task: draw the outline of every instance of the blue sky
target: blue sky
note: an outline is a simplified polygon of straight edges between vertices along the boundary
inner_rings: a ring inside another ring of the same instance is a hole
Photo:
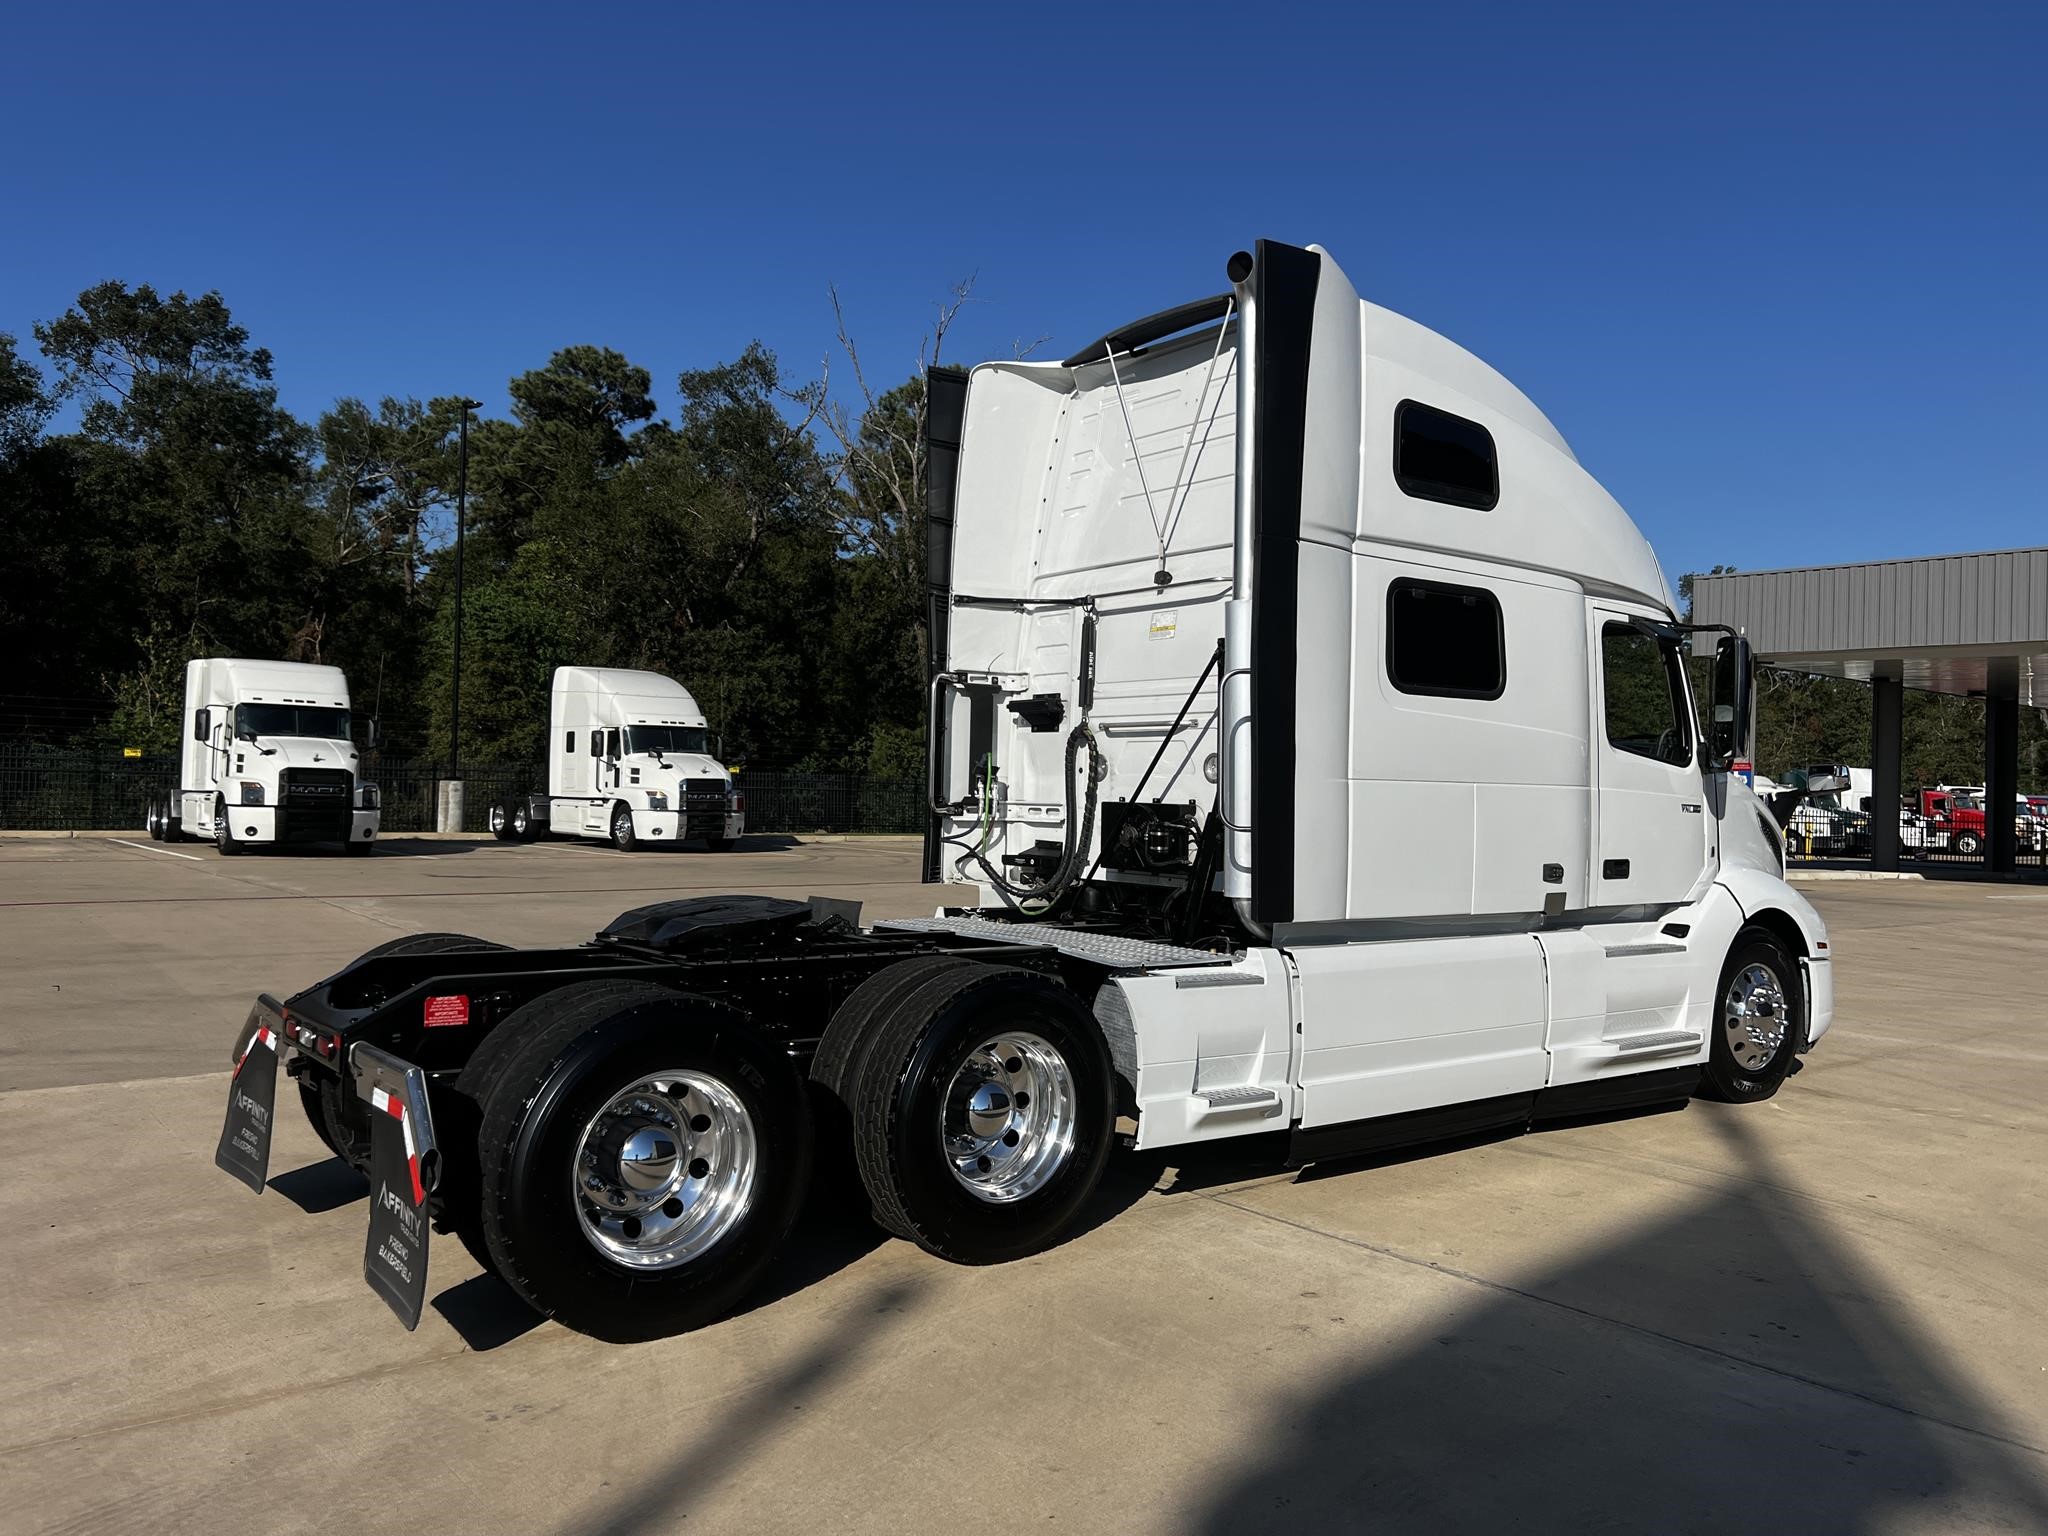
[[[907,375],[936,302],[963,276],[976,282],[950,351],[967,362],[1049,333],[1051,356],[1135,315],[1220,289],[1224,257],[1259,235],[1327,245],[1363,293],[1464,343],[1524,387],[1646,529],[1671,575],[1725,560],[1744,568],[2009,546],[2048,539],[2041,456],[2048,437],[2048,119],[2048,7],[1356,5],[713,7],[362,4],[343,6],[8,6],[0,26],[0,325],[20,337],[101,278],[221,292],[275,361],[284,403],[310,417],[341,395],[471,393],[502,410],[505,379],[571,342],[611,344],[651,370],[668,411],[676,372],[732,355],[757,335],[806,378],[832,343],[828,284],[838,285],[873,378]]]

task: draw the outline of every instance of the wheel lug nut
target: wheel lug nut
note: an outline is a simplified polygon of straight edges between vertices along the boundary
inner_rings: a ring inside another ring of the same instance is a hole
[[[977,1158],[977,1164],[978,1170],[984,1173],[990,1171],[992,1164],[990,1158],[984,1155]]]

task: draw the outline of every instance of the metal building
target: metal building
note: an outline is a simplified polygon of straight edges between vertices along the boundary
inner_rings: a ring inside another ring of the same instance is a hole
[[[1902,687],[1984,698],[1986,806],[2008,808],[2008,815],[1987,814],[1989,869],[2013,870],[2016,848],[2012,814],[2018,779],[2019,707],[2048,707],[2048,546],[1975,554],[1694,577],[1693,621],[1729,625],[1748,636],[1760,660],[1790,669],[1868,681],[1873,686],[1872,806],[1895,806],[1900,794]],[[1898,866],[1899,832],[1895,816],[1872,816],[1873,867],[1892,870]]]

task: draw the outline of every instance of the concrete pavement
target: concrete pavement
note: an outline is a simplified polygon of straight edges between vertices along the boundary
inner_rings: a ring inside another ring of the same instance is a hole
[[[2045,1314],[2048,892],[1930,883],[1815,887],[1838,949],[1838,1028],[1773,1102],[1741,1110],[1712,1105],[1290,1176],[1271,1143],[1175,1158],[1119,1157],[1088,1231],[1047,1255],[994,1270],[947,1267],[841,1211],[813,1211],[769,1289],[740,1317],[650,1346],[612,1347],[540,1325],[451,1241],[436,1243],[427,1318],[408,1336],[362,1284],[363,1194],[282,1099],[273,1188],[256,1199],[212,1168],[228,1041],[250,991],[296,987],[392,933],[439,927],[527,943],[580,939],[625,906],[699,888],[862,896],[878,913],[928,911],[909,843],[802,844],[723,856],[464,844],[422,858],[195,860],[85,841],[0,846],[0,1288],[11,1300],[0,1348],[0,1506],[9,1530],[888,1531],[964,1528],[1166,1531],[1798,1529],[1912,1531],[2048,1529],[2048,1318]]]

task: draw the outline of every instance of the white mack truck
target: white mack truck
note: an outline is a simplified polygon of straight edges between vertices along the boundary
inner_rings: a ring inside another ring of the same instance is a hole
[[[1140,1149],[1279,1133],[1296,1163],[1705,1095],[1740,1102],[1769,1098],[1831,1024],[1834,994],[1826,929],[1784,877],[1776,827],[1730,765],[1749,754],[1752,666],[1745,641],[1681,626],[1651,548],[1545,417],[1504,378],[1450,341],[1360,298],[1327,252],[1266,241],[1229,259],[1227,291],[1115,330],[1060,363],[1002,362],[930,374],[931,818],[925,873],[974,883],[974,905],[864,926],[852,904],[733,896],[666,902],[626,912],[585,945],[518,951],[454,933],[402,938],[284,1001],[260,997],[236,1039],[237,1085],[216,1160],[258,1190],[268,1169],[268,1092],[281,1054],[323,1137],[376,1181],[365,1275],[409,1324],[423,1305],[429,1229],[451,1230],[537,1310],[603,1338],[644,1338],[709,1322],[747,1293],[786,1237],[816,1160],[854,1169],[879,1224],[947,1259],[980,1264],[1037,1252],[1072,1229],[1128,1116]],[[1682,659],[1690,644],[1714,654],[1712,695],[1697,712]]]
[[[329,844],[360,856],[372,852],[381,825],[379,786],[361,779],[345,675],[335,666],[228,658],[207,658],[187,662],[178,785],[148,801],[145,827],[154,840],[210,839],[224,857],[264,844]],[[368,741],[375,746],[375,723],[369,723]]]
[[[728,770],[718,759],[718,744],[700,707],[686,689],[665,675],[637,670],[572,666],[557,668],[552,681],[548,751],[548,793],[523,796],[488,808],[488,827],[499,840],[530,841],[550,834],[608,840],[621,851],[698,839],[713,851],[728,851],[745,831],[745,806]]]

